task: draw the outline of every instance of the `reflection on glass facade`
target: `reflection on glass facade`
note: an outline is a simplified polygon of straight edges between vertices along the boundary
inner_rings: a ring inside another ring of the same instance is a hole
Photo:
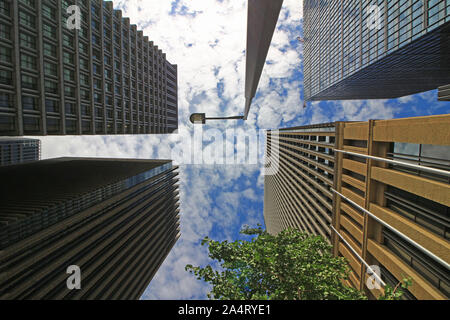
[[[387,154],[393,159],[400,161],[406,161],[406,162],[449,171],[450,169],[450,146],[442,145],[412,144],[410,143],[393,143],[393,152]],[[392,168],[409,173],[415,174],[435,180],[450,183],[450,177],[426,172],[422,172],[406,167],[399,165],[392,165]]]
[[[450,8],[450,0],[404,0],[400,1],[382,0],[348,0],[340,1],[304,0],[304,79],[306,100],[322,100],[392,98],[437,88],[450,82],[449,48]],[[416,83],[420,78],[422,83]]]
[[[166,54],[125,17],[120,10],[114,10],[112,1],[92,0],[77,1],[73,0],[43,1],[32,0],[22,1],[0,0],[0,134],[10,136],[43,135],[153,134],[174,132],[178,126],[177,66],[167,61]],[[67,9],[76,4],[80,7],[81,25],[79,30],[67,28],[67,21],[73,16]]]
[[[0,141],[0,166],[10,165],[33,161],[37,161],[40,160],[40,155],[41,151],[40,146],[41,143],[40,140],[33,139],[13,138],[2,138]]]

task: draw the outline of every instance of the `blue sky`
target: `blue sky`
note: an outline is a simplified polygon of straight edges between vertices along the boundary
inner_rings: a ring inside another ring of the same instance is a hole
[[[193,129],[187,119],[192,112],[204,112],[210,115],[228,116],[242,114],[244,107],[244,97],[246,26],[246,0],[117,0],[115,5],[165,52],[169,61],[178,64],[180,131],[178,135],[91,137],[43,137],[43,157],[79,156],[125,158],[160,159],[171,158],[171,150],[176,147],[184,146]],[[184,271],[185,264],[203,265],[209,262],[206,249],[200,246],[200,240],[206,236],[220,240],[234,240],[240,237],[239,231],[244,224],[263,223],[263,178],[257,165],[218,165],[214,166],[180,165],[181,218],[182,236],[160,269],[142,298],[147,299],[205,299],[209,288]],[[295,39],[301,34],[302,0],[285,0],[258,92],[247,122],[220,122],[208,124],[222,131],[234,127],[270,129],[341,120],[360,120],[396,118],[449,113],[450,103],[437,102],[437,93],[433,91],[393,100],[315,102],[303,110],[302,91],[302,45]]]

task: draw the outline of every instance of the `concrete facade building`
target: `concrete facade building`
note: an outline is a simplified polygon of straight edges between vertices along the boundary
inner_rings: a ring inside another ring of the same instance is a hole
[[[378,0],[358,0],[336,1],[304,0],[304,72],[305,100],[337,100],[394,98],[434,89],[450,83],[450,10],[450,0],[427,1],[421,0],[404,0],[400,1]]]
[[[264,216],[267,230],[274,234],[291,226],[311,234],[324,236],[332,244],[335,256],[346,256],[352,270],[347,284],[365,291],[374,298],[380,295],[383,289],[368,290],[367,283],[368,276],[366,264],[380,267],[382,281],[394,286],[405,277],[412,277],[413,283],[404,297],[411,299],[450,299],[450,115],[388,120],[372,120],[368,122],[337,122],[333,124],[300,127],[268,132],[268,153],[274,136],[279,136],[280,169],[276,175],[265,177],[265,191]]]
[[[264,216],[268,232],[274,234],[290,227],[299,229],[306,232],[322,236],[330,242],[332,234],[330,226],[332,219],[332,205],[333,195],[332,190],[334,175],[334,153],[333,149],[335,141],[334,123],[315,126],[309,126],[280,130],[279,133],[269,131],[267,137],[267,153],[271,152],[273,135],[277,135],[275,143],[279,143],[279,172],[275,175],[266,175],[265,180],[265,187]]]
[[[179,222],[177,168],[169,161],[151,160],[60,158],[4,167],[0,167],[0,180],[9,182],[0,185],[0,299],[139,299],[179,237]],[[79,266],[81,273],[81,290],[69,290],[67,283],[70,274],[66,273],[69,266]]]
[[[0,135],[75,135],[146,134],[173,133],[178,127],[177,66],[168,62],[164,53],[127,18],[122,17],[122,11],[113,9],[113,2],[98,0],[22,0],[18,1],[0,0]],[[80,10],[81,24],[79,29],[69,29],[68,24],[77,13],[73,5]]]
[[[36,161],[40,160],[41,154],[41,144],[40,140],[34,139],[12,138],[6,137],[8,138],[0,138],[0,166],[10,165],[33,161]]]

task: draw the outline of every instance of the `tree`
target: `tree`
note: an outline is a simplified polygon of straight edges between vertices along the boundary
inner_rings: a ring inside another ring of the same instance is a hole
[[[334,257],[331,253],[331,247],[321,236],[312,236],[293,229],[288,229],[275,236],[268,234],[259,225],[257,229],[246,227],[240,232],[245,235],[253,236],[250,241],[221,242],[212,240],[207,237],[202,241],[202,245],[209,245],[209,258],[217,261],[220,266],[219,270],[214,270],[211,264],[203,268],[187,265],[185,269],[198,278],[212,285],[212,291],[208,294],[208,298],[222,300],[355,300],[368,299],[365,295],[357,290],[344,285],[341,279],[348,279],[349,267],[344,257]],[[390,289],[383,299],[398,299],[402,296],[400,291]]]

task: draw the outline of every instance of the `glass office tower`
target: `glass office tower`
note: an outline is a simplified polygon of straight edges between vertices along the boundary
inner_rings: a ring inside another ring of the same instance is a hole
[[[178,127],[177,66],[168,62],[164,53],[127,18],[122,17],[122,11],[113,9],[113,2],[98,0],[0,0],[0,135],[65,135],[144,134],[173,133]],[[79,17],[73,9],[74,4],[79,10],[81,21],[79,29],[69,29],[68,21],[73,22],[72,17]]]
[[[0,299],[139,299],[179,237],[178,169],[171,161],[153,160],[60,158],[4,167],[0,167],[0,272]],[[67,287],[67,282],[70,276],[67,271],[70,266],[80,267],[80,290]]]
[[[268,232],[275,234],[289,227],[323,237],[331,243],[335,256],[343,256],[348,260],[351,271],[347,284],[365,292],[373,299],[383,293],[383,287],[371,289],[367,286],[368,275],[365,263],[378,267],[385,283],[395,286],[406,277],[412,277],[413,283],[404,296],[408,299],[450,299],[450,134],[450,114],[437,116],[387,120],[372,120],[368,122],[343,122],[291,128],[268,132],[267,154],[271,152],[274,142],[279,139],[280,169],[274,176],[265,176],[264,217]]]
[[[403,0],[399,1],[381,0],[354,0],[336,1],[304,0],[304,72],[305,100],[337,100],[394,98],[435,89],[441,86],[450,84],[450,10],[450,0]]]
[[[7,138],[0,138],[0,166],[17,164],[27,162],[40,160],[41,152],[41,144],[40,140],[35,139],[13,138],[5,137]]]

